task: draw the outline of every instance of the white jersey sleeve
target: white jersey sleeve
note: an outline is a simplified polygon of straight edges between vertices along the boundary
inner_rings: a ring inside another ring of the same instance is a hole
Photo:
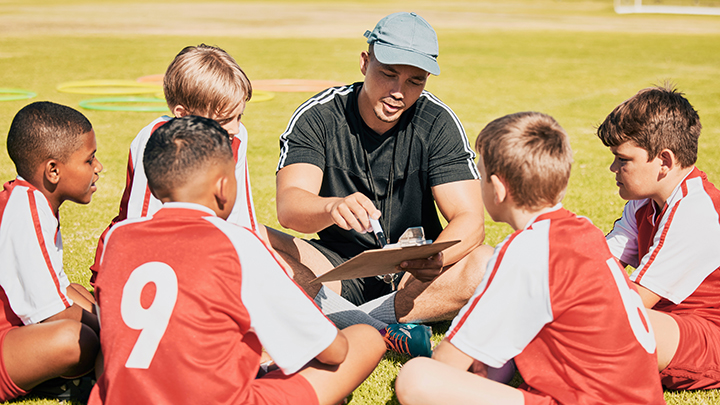
[[[627,202],[624,208],[622,216],[615,222],[612,231],[606,235],[606,240],[612,254],[620,261],[636,268],[639,262],[638,251],[638,227],[635,214],[640,207],[650,202],[647,200],[632,200]]]
[[[152,122],[141,130],[131,144],[129,158],[133,168],[133,172],[132,187],[128,201],[127,214],[127,219],[150,216],[156,212],[162,207],[162,203],[151,194],[148,187],[147,178],[145,174],[143,162],[144,151],[147,143],[155,128],[173,118],[167,116],[162,116]]]
[[[72,305],[73,301],[67,296],[67,289],[70,283],[63,269],[62,256],[62,244],[58,221],[51,209],[48,202],[41,192],[18,185],[14,189],[4,210],[0,228],[0,253],[3,263],[0,273],[0,283],[7,296],[10,307],[25,325],[37,323],[57,314]]]
[[[229,222],[237,225],[246,227],[256,231],[258,225],[252,195],[247,157],[248,139],[248,134],[247,130],[241,122],[239,125],[239,133],[234,137],[239,139],[240,143],[237,153],[237,159],[235,173],[237,184],[237,196],[235,204],[227,220]]]
[[[649,251],[641,260],[639,265],[630,278],[659,295],[678,305],[694,292],[707,276],[720,266],[720,256],[717,245],[720,240],[720,219],[712,200],[704,189],[702,178],[695,177],[686,180],[686,193],[679,186],[668,201],[668,206],[660,220]]]
[[[207,217],[215,226],[228,236],[236,248],[242,268],[242,301],[251,317],[251,328],[257,335],[264,348],[284,373],[289,374],[296,372],[331,344],[337,335],[337,328],[322,313],[315,304],[291,278],[286,274],[273,255],[260,240],[256,234],[215,217]]]
[[[148,187],[147,178],[145,174],[143,162],[144,151],[148,141],[156,128],[160,125],[172,119],[171,117],[164,116],[155,120],[141,130],[131,144],[130,153],[130,159],[133,169],[132,187],[128,201],[127,218],[138,218],[152,215],[162,207],[162,203],[152,195]],[[227,220],[232,223],[252,229],[257,231],[257,223],[251,189],[247,158],[248,131],[240,122],[239,133],[235,136],[239,141],[235,174],[237,182],[237,192],[236,203]]]
[[[502,243],[496,247],[493,257],[489,261],[484,278],[474,295],[455,318],[446,336],[453,345],[466,354],[492,367],[500,367],[521,352],[526,347],[545,325],[553,320],[548,277],[549,242],[548,237],[550,220],[533,223],[532,229],[528,229],[512,234]]]

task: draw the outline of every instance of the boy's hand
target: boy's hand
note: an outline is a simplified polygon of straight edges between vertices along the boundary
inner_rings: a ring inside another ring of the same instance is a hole
[[[443,272],[443,253],[440,252],[427,259],[410,260],[401,262],[397,267],[398,270],[410,272],[416,279],[422,282],[429,282],[433,280]]]

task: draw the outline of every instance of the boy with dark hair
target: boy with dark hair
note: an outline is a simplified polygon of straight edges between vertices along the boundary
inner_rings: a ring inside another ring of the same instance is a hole
[[[252,197],[246,157],[248,137],[247,131],[240,121],[246,105],[252,95],[252,86],[245,73],[228,53],[217,47],[202,45],[185,47],[170,64],[164,76],[163,89],[168,106],[174,117],[182,117],[188,115],[196,115],[216,120],[227,132],[230,138],[236,167],[235,175],[238,180],[237,203],[228,220],[233,223],[264,233],[263,227],[257,223]],[[116,223],[125,219],[145,217],[151,215],[161,207],[161,202],[153,196],[148,187],[143,163],[143,151],[146,144],[156,129],[170,120],[170,116],[162,116],[143,128],[131,144],[127,168],[126,185],[121,201],[118,214],[112,221],[99,240],[94,263],[91,267],[93,274],[91,280],[93,284],[97,275],[106,233]]]
[[[609,169],[615,174],[620,197],[628,201],[622,215],[606,238],[612,252],[621,262],[635,268],[630,277],[636,284],[653,326],[658,346],[658,365],[663,385],[669,389],[703,389],[720,388],[720,259],[717,246],[720,235],[720,192],[695,165],[701,126],[698,114],[681,92],[667,86],[644,89],[615,108],[598,129],[598,136],[616,157]]]
[[[167,403],[262,404],[335,404],[342,400],[372,372],[386,350],[383,341],[374,329],[366,325],[358,325],[339,331],[289,277],[256,233],[225,221],[232,211],[236,196],[235,163],[227,133],[214,121],[202,117],[189,116],[173,120],[159,128],[147,143],[143,161],[151,191],[164,205],[154,216],[117,223],[109,232],[97,284],[98,299],[102,314],[102,344],[106,368],[91,396],[90,404]],[[280,369],[257,378],[263,346]]]
[[[560,203],[568,183],[572,159],[568,136],[553,118],[539,113],[525,112],[505,116],[488,124],[479,135],[476,144],[482,181],[482,194],[486,209],[493,220],[505,222],[517,230],[496,247],[482,282],[471,299],[454,320],[445,338],[434,351],[432,359],[415,358],[402,367],[396,382],[396,394],[402,404],[459,403],[494,404],[663,404],[663,394],[655,369],[655,341],[637,292],[608,249],[601,232],[588,220],[563,209]],[[526,384],[517,389],[486,379],[487,367],[500,367],[510,359],[514,360]]]
[[[8,153],[15,165],[18,175],[17,179],[6,183],[0,195],[0,253],[3,263],[0,275],[0,402],[25,395],[42,383],[60,376],[71,380],[92,370],[99,351],[98,322],[93,310],[94,299],[82,285],[70,283],[63,269],[61,239],[58,214],[60,205],[67,200],[82,204],[90,203],[102,166],[95,156],[96,148],[95,134],[89,121],[79,112],[71,108],[49,102],[35,102],[21,109],[13,119],[7,138]],[[83,394],[60,389],[55,393],[70,397]],[[56,388],[66,382],[66,388],[75,386],[69,380],[57,379]],[[41,390],[50,388],[46,383]]]

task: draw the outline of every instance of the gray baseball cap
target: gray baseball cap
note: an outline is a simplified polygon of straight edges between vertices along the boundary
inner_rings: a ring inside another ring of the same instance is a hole
[[[380,20],[372,31],[366,31],[364,35],[368,39],[367,43],[372,44],[375,56],[380,63],[407,65],[418,67],[434,75],[440,75],[440,70],[437,60],[439,50],[437,36],[434,30],[427,21],[415,13],[399,12],[388,15]]]

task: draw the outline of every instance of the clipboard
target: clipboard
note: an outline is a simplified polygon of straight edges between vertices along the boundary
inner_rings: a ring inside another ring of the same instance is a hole
[[[427,258],[460,242],[458,239],[452,241],[438,242],[430,244],[383,249],[379,249],[367,250],[311,281],[310,284],[321,282],[368,277],[401,272],[395,267],[403,261],[421,259]]]

